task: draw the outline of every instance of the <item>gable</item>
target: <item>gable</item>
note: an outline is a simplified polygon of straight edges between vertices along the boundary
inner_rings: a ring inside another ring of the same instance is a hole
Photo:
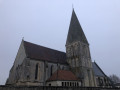
[[[26,58],[26,55],[24,45],[24,41],[22,39],[22,41],[17,54],[14,62],[14,67],[18,67],[17,66],[22,64],[24,59]]]

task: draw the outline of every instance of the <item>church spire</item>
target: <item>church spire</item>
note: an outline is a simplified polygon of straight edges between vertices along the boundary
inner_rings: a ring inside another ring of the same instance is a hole
[[[84,33],[81,26],[75,13],[74,9],[73,8],[71,20],[69,28],[69,30],[67,38],[66,45],[67,45],[74,42],[79,41],[80,41],[84,43],[88,44],[88,42]]]

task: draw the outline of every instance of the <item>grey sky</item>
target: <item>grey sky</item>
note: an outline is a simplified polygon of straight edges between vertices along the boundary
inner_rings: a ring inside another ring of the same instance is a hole
[[[65,51],[65,45],[69,26],[72,10],[72,3],[74,6],[74,8],[81,25],[90,44],[90,45],[92,60],[93,61],[95,60],[97,63],[103,70],[107,75],[114,74],[118,75],[120,78],[120,71],[119,73],[120,63],[120,0],[0,0],[0,62],[0,84],[4,84],[8,76],[10,68],[11,68],[13,64],[19,47],[23,36],[24,40],[44,46],[62,51]]]

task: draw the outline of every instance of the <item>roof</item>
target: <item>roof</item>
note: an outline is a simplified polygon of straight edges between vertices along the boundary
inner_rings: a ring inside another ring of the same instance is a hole
[[[100,67],[98,66],[96,62],[92,62],[93,69],[95,76],[106,77],[105,73],[104,73]]]
[[[57,63],[67,64],[66,59],[66,53],[59,51],[55,50],[45,47],[38,45],[25,41],[24,42],[25,51],[27,56],[27,57],[33,59],[37,60],[41,60],[48,61],[56,63],[59,62]]]
[[[75,13],[74,8],[73,10],[71,20],[69,28],[69,32],[68,33],[66,45],[72,43],[76,41],[80,41],[84,43],[88,44],[88,42],[84,33],[81,26]]]
[[[75,81],[79,79],[70,71],[64,70],[57,70],[57,71],[53,73],[53,75],[46,81],[54,81],[58,80],[63,81]]]

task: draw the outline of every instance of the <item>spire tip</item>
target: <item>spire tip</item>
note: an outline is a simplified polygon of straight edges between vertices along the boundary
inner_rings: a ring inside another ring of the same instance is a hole
[[[72,10],[74,10],[74,5],[72,3]]]
[[[24,37],[22,37],[22,40],[24,40]]]

